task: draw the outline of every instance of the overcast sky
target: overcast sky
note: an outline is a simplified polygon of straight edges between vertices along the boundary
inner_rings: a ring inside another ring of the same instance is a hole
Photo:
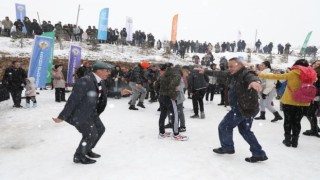
[[[14,3],[26,4],[27,15],[30,19],[37,18],[37,12],[39,12],[40,20],[50,20],[54,23],[58,22],[75,24],[77,15],[78,6],[80,3],[81,9],[78,24],[85,30],[88,25],[93,25],[98,26],[99,11],[103,8],[109,8],[109,27],[121,29],[125,26],[125,22],[126,16],[132,17],[134,30],[142,30],[148,33],[153,33],[157,39],[165,40],[171,38],[171,28],[172,18],[175,14],[179,14],[177,39],[190,39],[209,42],[213,43],[225,41],[233,41],[238,39],[239,30],[243,36],[240,36],[250,44],[254,43],[256,28],[258,33],[257,37],[261,40],[263,44],[273,42],[275,46],[279,43],[285,44],[289,42],[294,46],[301,46],[308,32],[313,31],[309,44],[319,46],[320,44],[320,0],[3,0],[0,7],[0,18],[3,19],[6,15],[15,20],[15,14]]]

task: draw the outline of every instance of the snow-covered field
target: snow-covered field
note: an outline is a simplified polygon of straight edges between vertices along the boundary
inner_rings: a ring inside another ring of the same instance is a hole
[[[230,155],[219,155],[212,152],[213,148],[220,147],[218,135],[218,124],[227,112],[226,107],[216,106],[220,101],[220,95],[216,95],[212,104],[205,104],[206,119],[192,119],[188,117],[193,114],[191,100],[187,99],[185,103],[185,110],[187,130],[184,134],[190,137],[189,141],[180,142],[169,139],[158,139],[158,126],[159,112],[157,112],[158,104],[145,102],[147,108],[136,111],[127,110],[129,98],[123,98],[118,100],[109,98],[107,107],[101,118],[106,127],[106,131],[94,151],[102,155],[95,164],[89,165],[74,164],[72,160],[74,152],[81,138],[77,130],[73,127],[66,123],[54,124],[50,117],[56,117],[65,104],[54,102],[54,90],[40,91],[37,97],[38,107],[29,109],[13,109],[11,100],[0,102],[0,180],[7,180],[138,180],[211,180],[215,179],[228,180],[277,180],[320,180],[320,152],[320,139],[315,137],[309,137],[301,135],[298,148],[289,148],[282,145],[283,135],[283,121],[271,123],[273,116],[269,111],[266,116],[268,120],[264,121],[254,121],[252,129],[270,160],[252,164],[243,160],[251,155],[248,145],[235,128],[234,137],[236,154]],[[306,118],[302,119],[302,132],[310,128]],[[275,100],[275,104],[278,109],[279,102]]]

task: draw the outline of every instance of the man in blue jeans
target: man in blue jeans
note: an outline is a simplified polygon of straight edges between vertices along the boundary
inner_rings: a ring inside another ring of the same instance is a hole
[[[229,102],[232,110],[228,112],[219,125],[219,136],[221,147],[219,148],[213,149],[213,152],[220,154],[234,154],[233,129],[238,126],[239,132],[250,146],[250,150],[253,156],[245,158],[245,161],[253,163],[255,162],[268,160],[268,158],[256,138],[251,129],[253,118],[259,112],[259,108],[258,97],[257,91],[261,91],[262,88],[260,84],[259,78],[255,75],[251,73],[245,68],[241,59],[237,58],[231,58],[228,63],[229,70],[231,74],[229,82],[229,92],[228,90]]]

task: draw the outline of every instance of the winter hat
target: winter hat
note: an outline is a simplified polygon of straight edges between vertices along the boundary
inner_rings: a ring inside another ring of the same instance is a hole
[[[92,66],[93,70],[93,71],[103,69],[113,69],[114,67],[114,66],[108,63],[104,63],[104,62],[99,61],[97,62]]]
[[[145,61],[141,61],[143,62],[140,62],[140,66],[145,69],[147,69],[149,67],[149,63]]]

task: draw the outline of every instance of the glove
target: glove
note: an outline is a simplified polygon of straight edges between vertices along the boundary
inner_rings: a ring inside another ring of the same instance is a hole
[[[261,95],[262,99],[266,99],[266,97],[267,95],[263,93]]]
[[[319,102],[320,100],[320,96],[316,96],[313,101]]]

